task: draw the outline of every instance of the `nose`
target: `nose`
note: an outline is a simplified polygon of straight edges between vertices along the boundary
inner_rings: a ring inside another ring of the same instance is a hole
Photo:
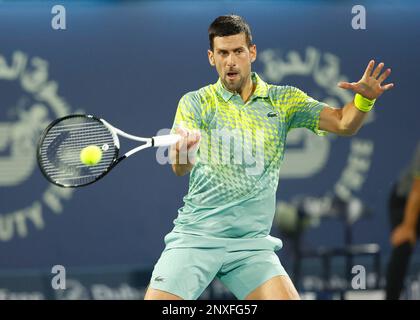
[[[229,55],[227,61],[227,65],[228,67],[232,67],[236,65],[235,55],[232,53],[230,54]]]

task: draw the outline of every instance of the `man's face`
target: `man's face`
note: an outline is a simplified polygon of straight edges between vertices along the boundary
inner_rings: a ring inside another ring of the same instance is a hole
[[[221,37],[215,37],[213,40],[213,51],[208,50],[208,56],[210,64],[215,67],[224,85],[229,91],[236,92],[241,92],[250,76],[251,70],[251,63],[255,61],[256,57],[256,46],[252,45],[248,47],[245,33],[242,33],[234,35]]]

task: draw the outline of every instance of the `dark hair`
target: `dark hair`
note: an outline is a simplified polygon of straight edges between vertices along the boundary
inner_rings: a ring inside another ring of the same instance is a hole
[[[227,15],[223,16],[219,16],[213,21],[209,27],[208,32],[210,45],[210,49],[213,51],[214,47],[213,46],[213,40],[216,36],[220,37],[234,35],[241,33],[245,33],[247,45],[251,47],[252,41],[252,37],[250,28],[246,21],[242,17],[235,15]]]

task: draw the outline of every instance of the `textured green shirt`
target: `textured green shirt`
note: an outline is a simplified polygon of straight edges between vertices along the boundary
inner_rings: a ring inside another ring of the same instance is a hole
[[[269,235],[275,211],[276,193],[279,177],[279,172],[284,155],[287,133],[294,128],[307,128],[319,135],[325,134],[318,129],[320,112],[326,105],[313,99],[295,87],[271,85],[260,79],[256,73],[252,73],[252,81],[257,85],[253,94],[245,104],[240,95],[226,90],[220,80],[216,83],[186,94],[180,99],[173,127],[181,126],[191,129],[199,129],[203,135],[197,154],[197,160],[190,174],[188,194],[184,198],[184,206],[179,209],[175,224],[174,231],[183,233],[225,238],[255,238]]]

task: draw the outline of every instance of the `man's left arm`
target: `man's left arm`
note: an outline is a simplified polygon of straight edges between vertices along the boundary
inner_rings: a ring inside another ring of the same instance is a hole
[[[375,61],[371,59],[361,79],[357,82],[339,82],[338,87],[345,89],[349,89],[356,93],[354,100],[348,103],[342,108],[336,108],[326,107],[320,112],[319,129],[340,135],[348,136],[353,135],[358,132],[372,107],[375,101],[383,92],[393,88],[393,84],[380,85],[390,75],[391,69],[387,69],[381,73],[385,64],[381,63],[374,69]]]

